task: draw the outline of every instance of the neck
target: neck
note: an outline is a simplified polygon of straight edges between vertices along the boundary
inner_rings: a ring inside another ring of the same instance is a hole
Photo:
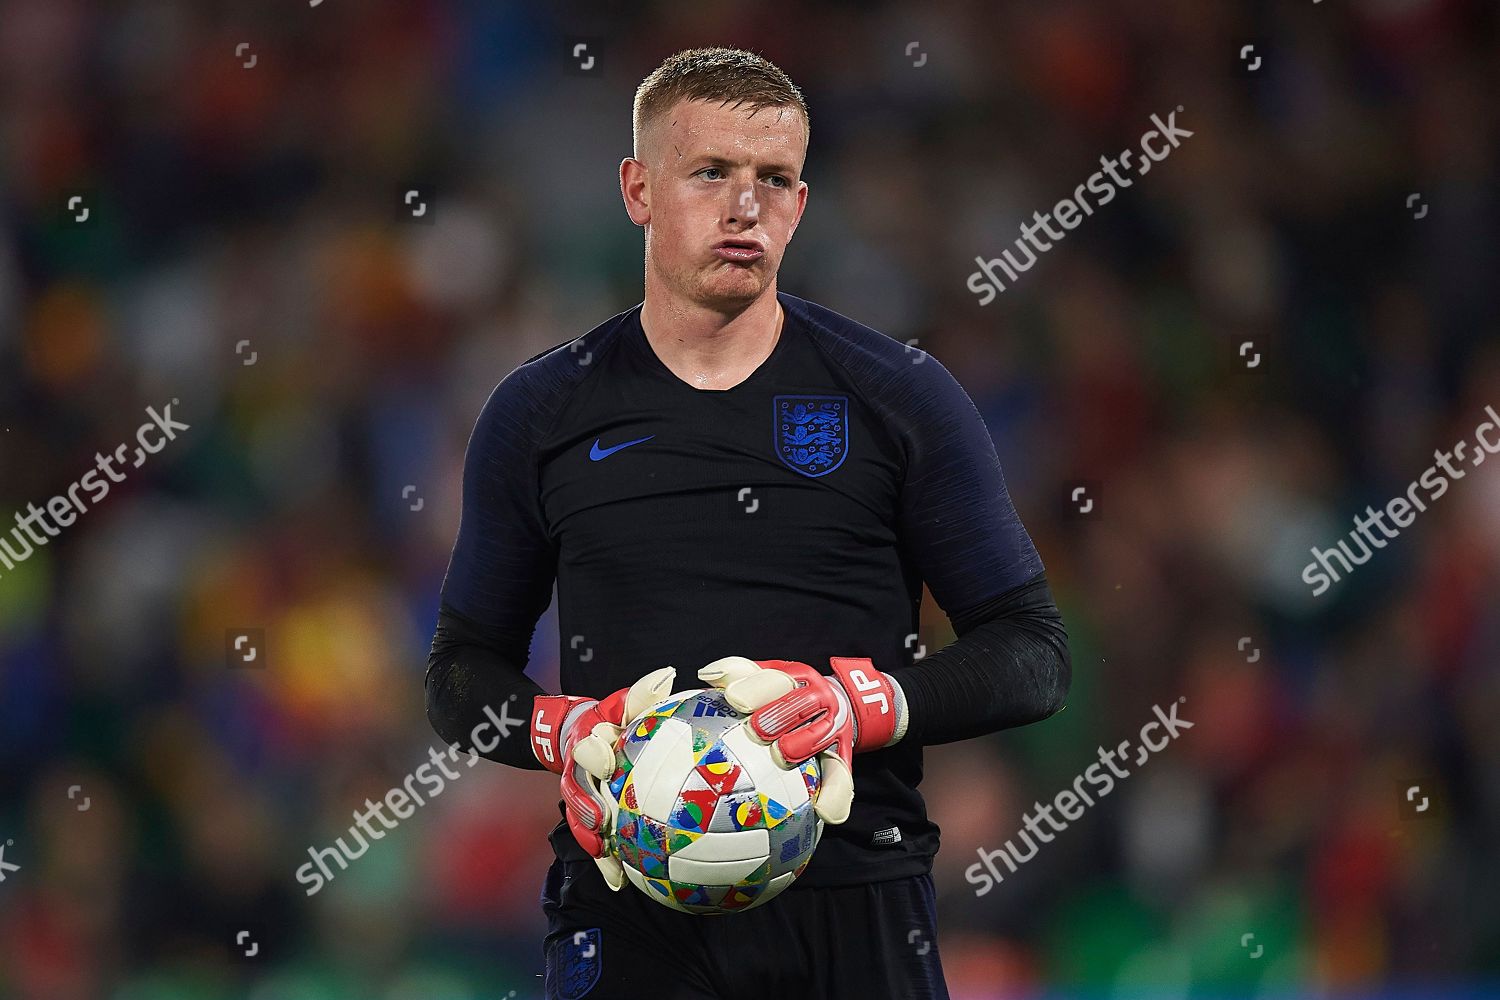
[[[745,379],[769,356],[780,336],[783,318],[774,282],[758,297],[738,310],[728,312],[668,295],[648,282],[640,320],[650,346],[664,365],[682,380],[700,389],[729,389]]]

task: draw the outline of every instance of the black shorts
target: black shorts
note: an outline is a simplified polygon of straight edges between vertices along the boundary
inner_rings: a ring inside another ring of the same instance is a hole
[[[651,900],[630,884],[611,892],[593,862],[553,862],[540,897],[550,927],[544,943],[546,1000],[762,1000],[774,996],[829,1000],[948,1000],[936,940],[935,895],[930,874],[840,888],[793,887],[761,907],[735,914],[703,916],[677,912]]]

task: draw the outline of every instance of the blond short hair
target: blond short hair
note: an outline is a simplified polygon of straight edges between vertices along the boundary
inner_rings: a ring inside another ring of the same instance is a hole
[[[633,108],[633,136],[635,153],[639,155],[643,132],[682,100],[719,101],[720,105],[749,106],[754,113],[765,107],[794,107],[802,115],[805,131],[810,137],[810,114],[802,93],[782,70],[764,57],[744,50],[725,48],[699,48],[679,52],[671,56],[646,77],[637,90]]]

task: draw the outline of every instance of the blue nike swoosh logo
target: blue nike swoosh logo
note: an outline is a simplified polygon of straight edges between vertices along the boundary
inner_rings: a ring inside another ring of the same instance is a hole
[[[596,439],[590,450],[590,460],[597,462],[623,449],[653,439],[655,434],[606,448],[600,448],[600,439]]]

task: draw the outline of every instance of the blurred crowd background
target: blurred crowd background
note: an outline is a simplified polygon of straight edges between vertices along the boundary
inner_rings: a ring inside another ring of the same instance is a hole
[[[803,87],[812,108],[809,208],[780,285],[923,348],[956,373],[983,412],[1072,634],[1074,677],[1068,710],[1041,725],[931,751],[925,793],[945,836],[937,867],[942,951],[955,998],[1070,996],[1500,996],[1500,462],[1472,470],[1367,564],[1316,599],[1300,576],[1312,546],[1333,547],[1368,504],[1380,507],[1500,405],[1498,10],[1488,1],[1159,2],[522,5],[494,0],[0,1],[0,521],[63,492],[166,402],[190,428],[0,583],[0,845],[0,998],[424,999],[538,997],[545,834],[556,819],[555,778],[482,763],[309,900],[292,873],[438,744],[424,717],[422,673],[458,512],[462,449],[487,393],[517,363],[640,301],[641,238],[620,207],[615,168],[629,150],[633,88],[670,52],[719,43],[762,51]],[[982,898],[962,873],[1098,757],[1176,699],[1193,728]],[[1089,218],[987,307],[964,286],[976,256],[997,257],[1030,221],[1176,107],[1184,145]],[[533,674],[554,685],[559,641],[551,611],[534,638]],[[232,665],[230,635],[263,629],[259,668]],[[953,634],[929,598],[922,640],[935,650]],[[429,207],[414,219],[400,194],[417,185]],[[1086,515],[1068,502],[1080,482],[1096,502]]]

